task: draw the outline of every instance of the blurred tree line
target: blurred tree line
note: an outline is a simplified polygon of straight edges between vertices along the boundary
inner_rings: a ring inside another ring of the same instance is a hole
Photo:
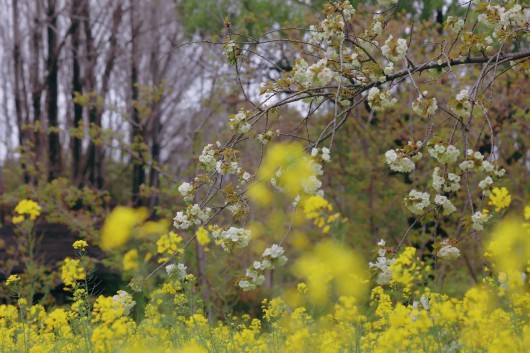
[[[159,189],[161,177],[173,177],[190,166],[186,160],[193,148],[193,141],[199,131],[205,140],[203,124],[215,129],[224,112],[234,110],[230,106],[239,103],[234,84],[218,83],[229,75],[213,46],[176,47],[187,41],[208,39],[220,41],[225,34],[224,21],[230,19],[234,32],[253,38],[272,29],[312,22],[326,1],[233,0],[175,1],[151,1],[125,0],[101,1],[79,0],[44,0],[40,1],[6,0],[3,5],[1,34],[3,79],[1,88],[0,157],[1,165],[11,165],[10,171],[3,175],[3,189],[13,190],[15,166],[18,173],[16,183],[35,185],[64,176],[75,186],[86,186],[99,190],[108,190],[119,184],[112,197],[120,196],[114,201],[156,207],[161,200],[150,191]],[[404,1],[400,8],[421,19],[443,16],[442,12],[449,10],[445,1],[431,0],[419,5]],[[282,52],[271,52],[277,62],[285,58]]]

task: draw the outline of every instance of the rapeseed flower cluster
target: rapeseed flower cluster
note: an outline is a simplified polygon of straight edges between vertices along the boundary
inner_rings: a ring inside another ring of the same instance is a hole
[[[157,251],[160,256],[159,261],[161,263],[166,261],[174,254],[183,252],[183,249],[179,246],[183,242],[183,238],[178,234],[171,231],[166,234],[160,236],[156,243]]]
[[[41,213],[41,208],[37,202],[26,199],[22,199],[16,206],[14,210],[16,215],[12,219],[13,224],[17,224],[23,222],[27,218],[33,221],[39,217]]]
[[[121,248],[125,245],[132,236],[134,227],[137,226],[147,219],[148,215],[148,210],[144,208],[135,209],[126,207],[118,206],[107,217],[101,231],[101,235],[100,246],[103,250],[108,251]]]
[[[506,187],[501,187],[503,188],[494,188],[489,196],[489,200],[488,204],[495,207],[495,211],[498,212],[503,209],[507,208],[510,205],[511,201],[511,196],[509,192]]]
[[[309,196],[303,204],[303,211],[306,219],[313,221],[314,225],[321,229],[324,234],[328,233],[331,229],[331,225],[335,222],[340,218],[340,213],[336,213],[330,214],[333,210],[333,206],[326,200],[321,196]]]
[[[195,279],[184,264],[171,264],[166,267],[168,275],[160,287],[146,294],[148,302],[143,309],[143,319],[132,319],[137,304],[134,296],[120,289],[114,296],[99,296],[93,300],[82,286],[76,284],[87,276],[82,260],[66,258],[60,275],[66,286],[74,288],[71,306],[46,309],[21,297],[12,304],[0,304],[0,348],[2,352],[139,352],[146,349],[155,352],[322,352],[360,351],[365,352],[458,352],[477,351],[490,352],[523,351],[530,349],[530,292],[526,289],[530,285],[527,275],[530,270],[530,229],[524,221],[508,219],[495,228],[485,247],[485,258],[489,274],[459,297],[446,295],[427,285],[433,269],[420,259],[415,248],[407,247],[395,255],[383,241],[379,242],[378,256],[385,259],[386,265],[369,265],[376,272],[386,270],[387,281],[372,280],[365,259],[344,244],[330,240],[323,241],[294,261],[290,273],[301,282],[279,296],[263,302],[262,315],[253,318],[249,315],[233,316],[223,321],[209,321],[200,305],[192,298]],[[273,245],[264,251],[260,262],[251,267],[258,275],[278,262],[285,264],[285,251],[280,245]],[[454,240],[444,240],[439,244],[438,257],[453,261],[457,254]],[[12,274],[5,283],[10,288],[17,288],[24,279]],[[84,248],[86,244],[75,241],[75,247]],[[161,244],[164,252],[171,247]]]
[[[74,287],[77,281],[86,279],[86,274],[84,269],[81,265],[81,261],[78,259],[73,259],[66,257],[64,263],[61,268],[61,278],[66,287]]]

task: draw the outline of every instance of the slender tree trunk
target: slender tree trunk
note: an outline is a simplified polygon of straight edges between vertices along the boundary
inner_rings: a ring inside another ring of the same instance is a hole
[[[196,243],[196,252],[198,268],[198,276],[200,281],[203,298],[205,305],[210,305],[211,303],[210,286],[207,275],[207,270],[206,266],[207,260],[207,255],[203,245],[200,244],[196,237],[195,241]],[[193,136],[192,149],[194,151],[200,151],[200,144],[202,140],[200,130],[196,130]],[[208,319],[213,319],[213,313],[209,306],[207,309]],[[197,174],[197,169],[196,164],[193,168],[193,172],[194,178]],[[197,197],[197,193],[195,193],[194,198],[194,203],[198,202]]]
[[[75,102],[74,97],[75,99],[76,94],[83,94],[83,90],[81,80],[81,72],[79,59],[80,43],[80,19],[82,11],[82,0],[74,0],[72,3],[71,13],[72,33],[72,101]],[[80,104],[74,103],[74,122],[73,126],[76,133],[71,134],[72,154],[72,178],[75,184],[79,184],[80,180],[81,168],[82,140],[81,136],[78,130],[82,126],[83,114],[83,108]]]
[[[90,17],[91,19],[89,0],[83,0],[83,14],[86,43],[85,49],[86,53],[86,59],[89,63],[85,74],[86,90],[92,92],[98,92],[99,95],[105,97],[108,91],[111,77],[115,62],[117,42],[117,36],[123,15],[122,3],[114,1],[115,6],[113,11],[112,20],[112,27],[110,36],[108,40],[109,45],[109,49],[107,57],[105,61],[105,66],[101,81],[102,81],[101,88],[97,91],[96,78],[97,55],[91,28]],[[91,139],[88,149],[88,154],[84,168],[83,175],[88,174],[89,183],[99,189],[102,189],[104,185],[104,163],[105,154],[101,144],[95,142]],[[97,130],[101,130],[101,122],[103,111],[102,107],[90,106],[88,110],[88,117],[90,125]]]
[[[140,113],[136,106],[139,98],[138,81],[138,50],[137,45],[140,26],[136,23],[135,12],[135,3],[134,0],[131,3],[130,23],[131,29],[131,88],[132,98],[131,127],[132,133],[131,140],[135,156],[132,157],[133,167],[132,194],[132,201],[133,205],[138,206],[144,205],[144,201],[140,195],[140,187],[145,181],[145,164],[143,160],[143,152],[140,146],[144,142],[142,125]]]
[[[48,123],[48,159],[49,163],[48,180],[50,181],[60,176],[62,168],[61,157],[61,151],[58,118],[58,58],[57,35],[56,0],[48,0],[47,7],[47,39],[48,43],[46,87],[47,87],[46,103]]]
[[[156,124],[153,128],[151,143],[151,160],[152,164],[149,173],[149,186],[156,190],[160,188],[160,176],[157,168],[160,164],[160,142],[158,141],[159,137],[161,131],[160,124]],[[149,206],[151,210],[155,210],[155,209],[159,204],[159,199],[158,192],[155,191],[150,198]]]
[[[3,172],[4,168],[0,168],[0,199],[3,199],[4,189],[4,179]],[[6,215],[5,208],[6,206],[2,203],[0,205],[0,226],[4,226],[5,224],[5,213]]]
[[[161,148],[160,143],[160,135],[162,131],[161,120],[161,106],[163,102],[163,97],[159,100],[155,101],[152,108],[153,113],[150,118],[149,131],[151,147],[150,148],[151,165],[149,173],[149,186],[156,191],[150,195],[149,206],[153,213],[155,209],[159,204],[159,194],[157,190],[159,189],[160,179],[158,168],[160,164],[160,152]],[[160,84],[160,73],[158,59],[160,55],[160,40],[159,36],[154,36],[150,56],[150,68],[152,79],[152,86],[155,87]],[[151,22],[156,24],[158,19],[156,6],[151,6]]]
[[[33,125],[35,128],[32,136],[33,144],[33,153],[35,160],[34,166],[38,175],[40,171],[45,169],[46,162],[44,162],[45,148],[41,115],[41,102],[43,86],[39,76],[40,68],[42,36],[42,30],[40,18],[42,12],[41,6],[41,2],[35,2],[36,11],[33,20],[33,25],[31,37],[31,61],[30,70],[31,96],[33,120]],[[32,178],[34,183],[36,182],[36,178]]]
[[[92,33],[91,22],[90,5],[88,0],[83,0],[83,11],[85,38],[85,45],[86,59],[88,63],[88,67],[85,73],[85,81],[87,90],[91,92],[96,92],[96,76],[97,56]],[[97,170],[96,166],[99,153],[98,152],[99,146],[95,141],[95,137],[90,135],[90,139],[87,154],[86,162],[83,174],[88,179],[88,183],[92,186],[97,187]],[[88,121],[91,129],[100,130],[101,126],[97,111],[98,108],[91,103],[88,108]]]
[[[24,121],[22,109],[22,101],[20,85],[23,79],[22,64],[22,59],[20,53],[20,42],[21,44],[20,32],[17,19],[19,14],[18,0],[13,0],[13,16],[14,48],[13,52],[14,70],[14,83],[15,111],[18,133],[18,141],[20,150],[22,155],[21,160],[21,166],[22,166],[24,182],[29,183],[29,176],[26,165],[24,160],[27,156],[27,149],[24,124]]]

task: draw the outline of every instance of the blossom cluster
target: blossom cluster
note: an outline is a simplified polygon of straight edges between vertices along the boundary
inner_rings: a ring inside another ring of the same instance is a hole
[[[455,146],[451,145],[446,146],[441,144],[435,144],[427,148],[432,157],[436,159],[440,163],[455,163],[460,155],[460,152]]]
[[[349,20],[354,13],[355,15],[355,10],[349,1],[343,1],[334,3],[336,10],[328,13],[325,19],[321,21],[318,25],[314,25],[310,26],[310,42],[320,48],[336,44],[344,38],[345,19]],[[315,51],[315,47],[310,46],[310,51]]]
[[[435,167],[433,172],[432,179],[432,186],[435,191],[440,192],[455,192],[461,189],[461,185],[460,184],[461,178],[459,175],[448,171],[447,177],[440,175],[440,171],[441,171],[440,167]]]
[[[446,216],[451,214],[456,211],[456,208],[446,196],[440,195],[436,195],[434,199],[434,204],[441,206],[442,206],[443,210],[443,215]]]
[[[135,305],[136,303],[133,299],[131,295],[125,291],[121,290],[119,290],[116,295],[113,296],[112,299],[115,304],[123,308],[123,315],[128,316]]]
[[[436,98],[427,98],[428,94],[428,91],[423,91],[421,95],[419,95],[417,99],[412,103],[412,107],[414,112],[423,117],[433,116],[438,108],[437,102]]]
[[[232,65],[236,65],[238,57],[239,57],[241,53],[241,49],[233,40],[229,39],[228,39],[223,46],[223,53],[226,57],[228,62]]]
[[[450,108],[457,117],[464,118],[468,118],[471,114],[473,109],[473,116],[480,117],[487,113],[487,110],[482,103],[478,99],[472,102],[469,91],[470,90],[464,89],[457,94],[455,98],[449,102]]]
[[[404,203],[406,208],[411,212],[417,215],[422,215],[425,213],[426,209],[430,204],[430,195],[426,192],[421,192],[414,189],[409,192],[408,196],[404,198]]]
[[[207,172],[211,172],[215,170],[217,165],[217,159],[218,151],[215,149],[213,144],[209,144],[204,147],[202,152],[200,156],[199,157],[199,161],[202,168]]]
[[[492,197],[492,189],[495,193],[489,203],[495,206],[497,211],[507,207],[511,200],[508,192],[503,190],[495,188],[494,181],[505,174],[505,170],[486,160],[480,152],[468,149],[464,158],[458,163],[461,152],[456,146],[446,143],[428,142],[427,149],[430,154],[437,162],[445,165],[443,173],[441,167],[435,167],[432,176],[432,188],[435,192],[433,203],[435,211],[441,210],[442,216],[448,216],[455,212],[456,208],[449,197],[461,189],[461,174],[471,172],[480,172],[485,174],[485,178],[479,181],[478,186],[483,191],[483,195]],[[412,159],[417,153],[421,158],[421,142],[414,144],[410,142],[404,148],[397,150],[390,150],[385,153],[386,162],[392,171],[407,172],[414,170],[415,165]],[[430,193],[412,190],[404,200],[405,207],[411,212],[417,215],[423,215],[432,202]],[[471,216],[471,227],[476,230],[482,230],[491,217],[486,211],[479,211]]]
[[[373,16],[373,18],[372,22],[370,26],[365,32],[365,36],[369,38],[370,37],[374,37],[380,35],[382,35],[383,31],[383,28],[385,21],[384,17],[380,14],[377,14]]]
[[[179,211],[173,219],[175,228],[184,230],[188,229],[193,225],[199,226],[205,223],[209,219],[211,212],[211,208],[207,207],[202,209],[197,203],[193,205],[189,205],[184,211]]]
[[[395,260],[395,259],[387,257],[387,252],[386,243],[383,239],[378,242],[377,258],[375,262],[369,262],[369,267],[377,272],[377,276],[376,283],[379,285],[385,285],[389,283],[392,279],[392,274],[390,270],[390,267]]]
[[[423,145],[421,141],[413,142],[409,141],[407,145],[400,149],[391,149],[385,153],[386,163],[392,171],[403,173],[409,173],[415,169],[415,162],[422,158],[422,153],[419,151],[422,146]]]
[[[528,26],[528,21],[523,8],[520,4],[513,2],[508,2],[506,7],[502,6],[499,4],[490,4],[482,2],[477,5],[476,11],[479,13],[478,17],[478,21],[493,30],[493,36],[502,39],[511,31],[517,28]]]
[[[506,171],[502,168],[496,165],[485,159],[483,155],[478,151],[474,151],[471,149],[466,150],[466,156],[464,160],[459,164],[459,168],[464,172],[481,172],[485,174],[485,177],[479,182],[478,186],[482,189],[485,196],[489,196],[494,186],[494,182],[505,175]]]
[[[193,201],[194,195],[194,188],[193,184],[187,182],[183,182],[178,188],[179,193],[183,196],[184,201],[189,202]]]
[[[330,162],[330,151],[328,148],[324,147],[322,149],[314,148],[311,151],[311,157],[313,157],[313,159],[316,159],[319,155],[320,152],[320,157],[321,161],[326,163]]]
[[[264,283],[265,279],[264,273],[266,270],[273,269],[277,266],[283,266],[287,261],[287,257],[284,255],[285,251],[280,245],[274,244],[270,247],[265,249],[261,256],[261,261],[254,261],[251,267],[246,270],[245,278],[239,280],[238,284],[241,289],[245,291],[253,290]]]
[[[302,59],[298,59],[297,63],[293,78],[298,85],[305,88],[313,86],[324,86],[328,84],[336,75],[327,65],[328,62],[327,59],[321,59],[316,63],[312,65],[308,65],[306,61]]]
[[[224,175],[240,173],[242,172],[242,169],[237,161],[229,160],[218,160],[216,164],[216,170],[220,175]]]
[[[471,216],[472,224],[472,229],[477,230],[475,231],[480,231],[484,230],[484,225],[492,218],[492,214],[489,213],[487,209],[485,209],[481,211],[477,211]]]
[[[187,268],[184,264],[180,263],[176,264],[170,264],[166,266],[165,270],[169,277],[175,277],[177,280],[182,281],[186,278],[187,274]]]
[[[397,102],[397,98],[391,98],[391,94],[390,91],[382,91],[376,87],[372,87],[368,92],[367,100],[371,108],[376,111],[384,111],[389,108],[393,107]]]
[[[402,38],[397,39],[395,42],[392,35],[390,35],[381,48],[383,54],[387,59],[391,61],[396,62],[402,61],[405,57],[408,49],[407,41]]]
[[[248,121],[248,112],[243,111],[245,110],[241,110],[236,114],[231,116],[228,125],[230,129],[234,130],[239,133],[244,134],[246,134],[251,130],[252,126]]]
[[[437,257],[441,259],[448,260],[453,260],[457,259],[460,255],[460,251],[451,240],[447,239],[444,239],[440,244],[441,248],[440,249],[437,253]]]
[[[272,131],[267,131],[266,133],[262,133],[258,134],[256,138],[258,142],[259,142],[263,145],[267,145],[271,140],[274,135],[274,132]]]
[[[457,33],[458,33],[463,29],[465,24],[463,19],[453,16],[448,16],[446,22],[446,26],[450,28],[452,32]]]
[[[231,252],[235,248],[243,248],[247,246],[251,237],[251,231],[243,228],[231,227],[227,229],[223,229],[216,227],[214,227],[211,232],[211,234],[216,243],[222,247],[225,252]]]

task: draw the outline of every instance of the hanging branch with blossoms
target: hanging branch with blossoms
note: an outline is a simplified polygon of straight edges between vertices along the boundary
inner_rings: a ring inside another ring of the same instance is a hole
[[[526,70],[530,56],[528,45],[529,25],[524,8],[515,1],[507,1],[501,5],[478,0],[468,2],[464,18],[449,16],[444,26],[451,32],[442,43],[433,44],[429,56],[411,55],[411,47],[424,45],[413,41],[413,27],[408,27],[400,37],[388,33],[387,29],[395,19],[399,0],[378,0],[381,11],[376,12],[363,31],[354,25],[365,22],[348,1],[326,3],[322,20],[306,30],[286,29],[285,33],[299,32],[299,38],[281,38],[278,31],[271,31],[258,38],[248,38],[232,33],[228,21],[226,40],[223,45],[223,54],[235,69],[242,93],[251,109],[243,109],[229,117],[228,128],[234,132],[230,140],[206,145],[198,159],[201,172],[194,179],[182,183],[178,189],[188,207],[176,212],[174,228],[186,231],[200,229],[203,239],[206,233],[225,251],[246,247],[252,240],[251,230],[245,228],[252,204],[264,206],[279,192],[293,200],[292,209],[314,196],[324,197],[321,179],[324,164],[331,160],[335,135],[361,104],[367,104],[372,112],[383,112],[393,109],[398,103],[395,93],[399,86],[407,85],[417,90],[417,97],[412,103],[412,111],[426,121],[426,129],[424,139],[410,141],[402,147],[389,146],[383,160],[392,172],[411,174],[419,163],[432,164],[432,178],[424,188],[411,190],[403,199],[404,206],[415,218],[414,223],[430,218],[454,217],[463,225],[452,238],[438,241],[438,259],[452,259],[458,256],[457,240],[465,230],[472,232],[482,231],[494,213],[506,207],[509,201],[498,186],[506,170],[497,164],[494,142],[488,156],[471,148],[470,133],[479,120],[491,126],[489,114],[492,82],[508,70]],[[276,64],[258,49],[264,47],[270,51],[272,45],[285,43],[293,45],[297,58],[292,70],[284,71],[278,79],[261,83],[257,96],[243,85],[241,75],[248,71],[254,60]],[[247,271],[245,277],[238,282],[243,290],[253,289],[265,282],[263,272],[284,264],[287,260],[282,244],[273,244]],[[441,84],[444,77],[457,77],[455,69],[470,66],[481,68],[474,85],[456,89],[453,99],[443,103],[437,99],[435,84]],[[270,129],[269,120],[278,116],[280,107],[295,106],[307,112],[302,122],[292,130]],[[332,111],[332,118],[313,138],[307,130],[316,110]],[[260,153],[251,169],[246,169],[242,162],[240,148],[244,143],[259,147]],[[428,90],[420,89],[416,81],[423,72],[436,76]],[[443,126],[453,126],[449,137],[437,134],[441,127],[434,119],[436,115],[447,117]],[[216,224],[219,215],[227,213],[238,226]],[[393,251],[397,252],[406,241],[410,227]],[[494,210],[481,207],[485,197],[489,197]],[[387,261],[377,261],[372,267],[384,271]],[[459,211],[454,201],[465,199]],[[379,274],[379,282],[389,278],[387,274]],[[286,143],[290,140],[302,141],[305,145]],[[161,265],[169,265],[176,253]]]

